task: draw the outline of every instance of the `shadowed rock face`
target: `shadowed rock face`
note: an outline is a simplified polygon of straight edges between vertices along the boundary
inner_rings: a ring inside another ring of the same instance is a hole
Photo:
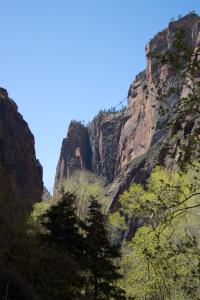
[[[6,90],[0,88],[0,180],[1,208],[4,208],[4,204],[8,207],[7,203],[4,201],[10,202],[11,206],[15,202],[20,201],[20,205],[29,210],[34,202],[42,200],[41,199],[43,189],[42,172],[42,167],[36,158],[34,144],[34,137],[29,128],[27,123],[24,120],[22,116],[18,111],[17,105],[9,98]]]
[[[109,184],[107,189],[111,199],[110,211],[113,212],[118,208],[118,197],[132,182],[144,182],[149,175],[153,167],[157,164],[173,167],[180,161],[180,148],[175,142],[173,150],[177,152],[172,156],[167,153],[165,147],[166,143],[172,140],[178,125],[183,130],[182,141],[187,147],[188,141],[188,132],[198,131],[198,125],[189,118],[186,124],[178,124],[169,130],[167,129],[169,122],[173,117],[173,113],[176,104],[182,96],[187,94],[181,75],[182,70],[176,75],[170,66],[163,65],[159,65],[157,61],[148,55],[153,51],[164,51],[172,49],[173,40],[175,32],[178,28],[185,28],[187,44],[194,49],[200,41],[200,18],[195,15],[188,15],[175,22],[171,22],[167,29],[157,34],[149,43],[146,47],[147,61],[146,69],[138,75],[129,88],[127,110],[117,113],[104,113],[97,115],[86,130],[90,135],[85,134],[88,144],[88,135],[92,152],[82,152],[80,161],[85,161],[87,156],[90,161],[85,168],[94,172],[98,175],[104,176]],[[73,160],[59,160],[57,171],[59,175],[59,179],[65,179],[69,174],[71,169],[82,169],[81,164]],[[158,100],[157,102],[156,97],[157,93],[161,88],[161,92],[167,94],[172,86],[177,88],[177,93],[172,95],[167,99],[171,109],[163,115],[160,113]],[[68,147],[62,146],[62,157],[72,157],[76,156],[76,147],[72,147],[77,139],[76,134],[71,134],[69,139],[66,142]],[[167,84],[164,88],[160,83],[164,81]],[[58,183],[56,174],[55,187]],[[72,132],[71,127],[68,131]],[[198,119],[198,115],[194,118]]]

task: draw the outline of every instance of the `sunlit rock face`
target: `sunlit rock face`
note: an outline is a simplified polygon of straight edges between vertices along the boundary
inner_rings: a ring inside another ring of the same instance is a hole
[[[71,122],[68,130],[67,137],[63,139],[60,156],[57,167],[54,189],[54,196],[58,196],[59,192],[61,189],[63,181],[71,175],[76,170],[85,170],[94,172],[98,176],[103,176],[108,184],[114,179],[117,162],[118,147],[123,120],[123,113],[99,113],[87,127],[80,123],[75,121]]]
[[[63,139],[61,150],[56,172],[54,188],[54,196],[57,196],[59,194],[63,180],[70,176],[75,170],[87,170],[92,171],[91,162],[91,157],[92,155],[88,132],[87,128],[80,122],[72,121],[70,124],[67,135],[67,137]]]
[[[173,113],[175,106],[182,97],[187,95],[188,91],[186,91],[185,84],[181,76],[185,66],[176,75],[170,66],[158,64],[157,60],[148,55],[154,51],[158,51],[162,53],[168,50],[172,50],[174,35],[177,29],[183,28],[185,32],[186,36],[187,45],[195,50],[200,41],[200,18],[195,15],[188,15],[175,22],[171,22],[166,30],[159,33],[150,41],[146,47],[147,62],[146,69],[138,75],[131,85],[128,94],[128,104],[127,109],[124,114],[125,121],[121,131],[118,149],[117,170],[114,181],[109,188],[109,192],[112,200],[110,210],[115,211],[118,207],[118,197],[132,182],[140,182],[145,183],[146,179],[149,175],[153,167],[158,164],[171,168],[176,167],[185,157],[180,145],[188,146],[188,138],[191,133],[198,132],[198,116],[193,117],[189,115],[187,121],[183,124],[178,120],[175,122],[173,127],[169,127],[169,123],[174,117]],[[156,99],[159,89],[162,94],[168,94],[171,87],[176,87],[176,93],[168,97],[164,115],[160,110],[160,102]],[[166,145],[171,141],[174,152],[169,153],[166,149]],[[181,136],[181,143],[177,144],[179,139],[174,138],[178,131]],[[161,85],[165,81],[165,86]],[[181,135],[179,130],[183,130]]]
[[[0,87],[0,177],[1,211],[12,210],[15,215],[22,207],[27,210],[31,209],[33,203],[41,200],[43,190],[42,171],[42,167],[39,161],[37,160],[35,152],[35,144],[34,137],[29,128],[28,125],[19,112],[17,106],[13,100],[9,98],[7,91]]]
[[[92,170],[96,175],[106,177],[108,185],[107,192],[111,199],[110,206],[110,212],[114,211],[119,207],[118,200],[119,196],[132,182],[140,182],[144,183],[154,166],[158,164],[164,165],[171,168],[179,163],[182,158],[180,157],[181,149],[174,138],[174,151],[173,155],[166,151],[166,143],[173,142],[173,138],[180,129],[183,133],[181,137],[183,143],[187,146],[188,142],[188,137],[193,131],[198,132],[198,127],[197,123],[198,115],[193,121],[190,115],[187,122],[183,124],[178,121],[174,122],[174,126],[169,128],[169,123],[173,117],[174,108],[180,98],[188,93],[185,87],[181,74],[184,70],[184,65],[177,75],[170,66],[158,64],[157,60],[148,55],[154,51],[158,51],[162,53],[168,50],[172,50],[174,35],[178,28],[183,28],[185,31],[187,44],[195,50],[200,42],[200,18],[194,14],[190,14],[174,22],[170,22],[168,28],[157,34],[150,41],[145,49],[147,58],[146,69],[137,76],[129,88],[127,108],[121,112],[105,112],[97,115],[87,128],[83,126],[85,133],[81,135],[88,147],[82,147],[80,152],[80,146],[72,146],[77,144],[77,136],[76,132],[69,128],[70,139],[64,140],[61,152],[62,154],[58,164],[55,185],[55,189],[58,184],[58,180],[64,179],[75,169],[83,169]],[[171,87],[176,88],[177,92],[168,97],[164,115],[160,110],[160,104],[157,100],[157,95],[159,90],[162,94],[168,94]],[[196,78],[198,81],[199,75],[198,71]],[[165,81],[165,86],[161,85]]]
[[[102,176],[106,179],[107,183],[111,183],[114,180],[117,169],[117,164],[118,150],[122,127],[124,122],[124,112],[113,112],[111,113],[102,113],[96,116],[88,128],[91,146],[93,155],[92,156],[92,169],[98,176]]]
[[[171,110],[180,98],[181,93],[184,88],[184,82],[181,82],[180,74],[175,75],[170,66],[163,65],[158,65],[158,61],[150,56],[148,55],[154,51],[164,52],[167,50],[172,50],[172,47],[174,34],[177,28],[184,28],[188,45],[194,48],[197,41],[197,30],[199,19],[200,18],[188,16],[176,22],[169,23],[169,28],[157,34],[149,43],[146,47],[147,63],[146,70],[137,76],[135,81],[132,84],[129,90],[128,99],[127,120],[122,129],[119,147],[119,169],[121,169],[129,163],[132,160],[142,154],[146,153],[152,143],[161,138],[163,138],[163,132],[167,125],[170,117]],[[163,93],[168,94],[169,90],[172,86],[180,89],[176,94],[169,97],[168,102],[170,106],[169,114],[161,115],[158,110],[159,104],[156,100],[156,96],[159,89],[162,89]],[[166,82],[166,86],[162,88],[161,82]]]

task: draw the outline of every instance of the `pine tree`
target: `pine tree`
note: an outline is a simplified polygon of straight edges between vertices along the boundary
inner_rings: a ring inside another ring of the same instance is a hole
[[[79,256],[81,250],[80,250],[83,238],[79,232],[79,220],[76,215],[74,206],[76,199],[76,195],[69,193],[65,193],[59,201],[55,205],[51,206],[47,212],[41,216],[41,223],[44,228],[44,232],[40,236],[41,241],[45,243],[49,246],[52,246],[73,256]]]
[[[106,227],[106,219],[105,215],[101,211],[101,206],[96,199],[92,198],[91,203],[89,207],[89,212],[87,220],[86,231],[86,237],[85,260],[86,268],[89,272],[90,291],[87,299],[125,299],[123,290],[118,288],[115,283],[117,279],[122,278],[118,271],[118,267],[113,263],[113,259],[119,258],[120,254],[119,250],[116,246],[111,244],[108,238]]]
[[[49,278],[50,284],[47,283],[47,292],[51,291],[51,297],[47,299],[69,299],[73,300],[82,298],[81,294],[83,278],[81,274],[81,258],[83,251],[82,247],[83,243],[83,238],[79,231],[80,227],[80,221],[77,217],[75,211],[75,205],[76,197],[74,194],[64,193],[62,197],[56,204],[51,206],[40,218],[40,223],[43,227],[43,232],[39,234],[39,239],[43,248],[47,253],[44,259],[46,262],[47,275],[43,279]],[[41,264],[45,264],[42,260]]]

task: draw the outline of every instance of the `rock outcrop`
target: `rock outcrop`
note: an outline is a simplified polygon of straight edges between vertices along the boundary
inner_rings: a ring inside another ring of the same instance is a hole
[[[64,138],[62,144],[60,156],[56,172],[54,188],[54,196],[58,194],[61,188],[63,180],[72,174],[76,170],[87,170],[92,171],[91,160],[92,154],[88,131],[86,127],[80,122],[72,121],[70,124],[67,135],[67,138]]]
[[[34,137],[29,128],[27,123],[24,120],[22,116],[18,111],[17,106],[14,101],[10,99],[6,90],[0,87],[0,191],[1,199],[0,203],[1,209],[1,214],[4,214],[7,210],[15,216],[23,207],[26,211],[30,210],[33,203],[41,200],[43,190],[42,171],[42,167],[36,157],[34,143]]]
[[[180,128],[182,132],[181,141],[187,146],[189,142],[188,138],[194,130],[198,131],[198,126],[197,121],[188,116],[188,121],[183,124],[178,124],[179,122],[173,119],[176,106],[182,96],[187,93],[182,75],[185,68],[184,63],[180,71],[175,73],[171,66],[158,64],[158,61],[149,54],[155,51],[163,53],[173,49],[173,42],[175,33],[177,29],[184,28],[187,45],[195,50],[200,40],[200,17],[194,14],[190,14],[182,18],[169,24],[168,28],[163,31],[158,33],[149,43],[146,47],[147,63],[146,69],[138,75],[131,85],[128,94],[128,104],[126,109],[121,112],[105,112],[97,115],[91,123],[88,128],[84,127],[86,139],[85,142],[90,150],[87,152],[82,151],[78,161],[84,161],[88,158],[87,164],[80,164],[75,160],[77,148],[73,146],[77,141],[77,134],[71,134],[72,130],[70,125],[69,132],[71,138],[64,142],[61,152],[61,157],[58,164],[57,171],[59,175],[59,181],[65,179],[70,173],[72,169],[81,169],[83,165],[86,169],[91,170],[97,174],[106,177],[108,184],[108,194],[111,198],[110,212],[114,212],[118,207],[118,196],[133,182],[144,182],[149,175],[152,169],[156,164],[160,164],[170,167],[177,164],[180,160],[180,147],[175,136]],[[166,103],[162,109],[166,113],[161,113],[160,103],[157,99],[159,93],[169,95]],[[166,146],[170,141],[173,143],[174,155],[167,153]],[[58,185],[58,175],[56,175],[55,190]],[[169,93],[172,88],[176,89],[176,93]],[[173,121],[173,126],[169,127],[170,121]],[[71,157],[69,163],[69,158],[65,159],[63,157]],[[64,144],[67,143],[67,148]]]

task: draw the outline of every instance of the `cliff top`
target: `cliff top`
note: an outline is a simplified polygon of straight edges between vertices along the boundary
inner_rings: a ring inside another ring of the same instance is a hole
[[[190,28],[195,24],[199,22],[200,22],[200,17],[198,14],[194,13],[191,12],[185,16],[181,17],[177,20],[173,20],[173,18],[170,23],[169,21],[168,27],[163,30],[159,32],[152,38],[150,40],[147,44],[145,48],[146,49],[157,41],[157,42],[159,41],[160,42],[161,40],[166,38],[169,29],[171,30],[180,28],[184,28],[185,29]]]

